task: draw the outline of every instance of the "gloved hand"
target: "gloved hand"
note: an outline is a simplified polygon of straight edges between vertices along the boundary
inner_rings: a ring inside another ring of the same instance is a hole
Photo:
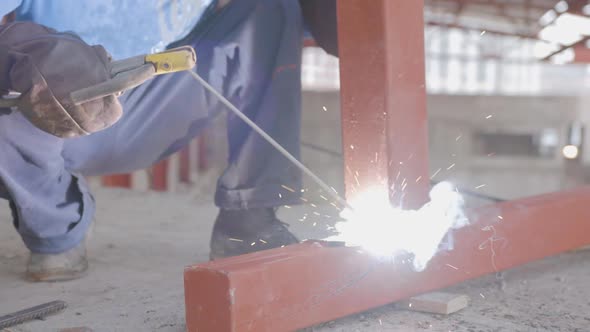
[[[5,95],[9,90],[21,93],[18,110],[37,127],[53,135],[64,138],[85,135],[104,129],[116,122],[122,114],[122,108],[116,97],[112,95],[75,106],[68,96],[73,91],[100,83],[110,78],[109,65],[111,59],[102,46],[89,46],[78,37],[69,33],[59,33],[49,28],[29,22],[18,22],[0,27],[0,95]]]

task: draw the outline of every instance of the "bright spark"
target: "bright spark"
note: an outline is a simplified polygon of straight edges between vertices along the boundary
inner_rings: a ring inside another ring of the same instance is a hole
[[[350,203],[354,210],[344,210],[340,215],[345,221],[337,223],[335,227],[338,234],[327,239],[332,240],[343,241],[351,246],[357,246],[369,253],[379,258],[394,257],[403,252],[414,254],[413,265],[416,270],[422,271],[431,259],[439,250],[439,245],[449,230],[459,228],[467,224],[467,219],[463,212],[464,199],[455,189],[453,185],[447,182],[441,182],[433,187],[430,193],[431,201],[418,210],[405,210],[391,205],[387,193],[381,188],[372,188],[351,199]]]
[[[483,30],[480,34],[480,36],[483,36],[486,32],[486,30]]]
[[[359,183],[358,176],[356,175],[354,176],[355,182],[356,182],[359,187],[360,185],[360,181]]]
[[[505,219],[500,215],[498,215],[498,218],[501,220]]]
[[[263,240],[264,239],[259,239],[260,242],[267,244],[267,241]]]
[[[453,168],[456,164],[454,163],[452,164],[448,167],[447,166],[447,170],[449,170]]]
[[[230,241],[243,242],[243,240],[234,238],[229,238]]]
[[[486,116],[486,120],[487,119],[493,118],[492,117],[491,113],[490,115]]]
[[[478,294],[483,298],[485,299],[485,295],[484,297],[483,293]]]
[[[327,107],[325,106],[322,107],[325,112],[327,111]]]
[[[487,184],[482,184],[480,185],[475,187],[475,189],[479,189],[485,187],[486,185]]]
[[[435,173],[429,178],[432,179],[443,169],[439,168],[436,172],[435,170]]]
[[[281,187],[291,192],[295,193],[295,190],[285,185],[281,185]]]
[[[447,266],[453,269],[458,270],[458,268],[452,265],[447,263],[446,266]]]
[[[456,137],[456,141],[459,141],[462,137],[462,135],[460,135]]]

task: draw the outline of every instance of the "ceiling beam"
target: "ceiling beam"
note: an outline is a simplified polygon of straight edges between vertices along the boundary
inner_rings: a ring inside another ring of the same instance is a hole
[[[517,3],[513,2],[504,2],[500,3],[494,0],[463,0],[459,1],[455,0],[426,0],[426,5],[433,5],[445,3],[448,4],[460,2],[464,3],[466,5],[478,5],[499,8],[504,5],[507,8],[525,8],[542,11],[547,11],[554,8],[554,6],[545,6],[526,1],[521,2]],[[578,2],[573,0],[569,0],[573,2]],[[555,1],[555,5],[556,3],[559,1]]]
[[[590,39],[590,36],[587,36],[574,43],[569,45],[565,45],[561,47],[557,50],[551,53],[542,59],[543,60],[549,60],[554,56],[570,48],[578,46],[583,45]]]
[[[433,21],[426,21],[426,25],[439,27],[446,28],[454,28],[469,31],[483,32],[496,35],[517,37],[525,39],[539,40],[536,34],[528,34],[513,32],[502,31],[491,29],[489,29],[482,27],[479,28],[466,26],[459,24],[449,24]]]

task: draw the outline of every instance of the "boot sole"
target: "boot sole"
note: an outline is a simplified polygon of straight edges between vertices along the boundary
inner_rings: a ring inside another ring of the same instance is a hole
[[[86,267],[82,270],[78,271],[47,271],[34,273],[32,272],[26,272],[25,278],[31,282],[58,282],[69,281],[79,279],[87,275],[88,273],[88,267]]]

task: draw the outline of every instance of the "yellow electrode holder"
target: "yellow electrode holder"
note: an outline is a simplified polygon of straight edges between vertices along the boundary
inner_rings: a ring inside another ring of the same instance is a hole
[[[156,70],[155,75],[159,75],[162,74],[188,70],[192,69],[196,64],[196,54],[193,48],[189,46],[184,46],[153,54],[145,55],[145,62],[153,64]]]
[[[169,73],[190,70],[196,66],[196,54],[193,48],[189,46],[180,47],[149,55],[141,55],[121,60],[110,62],[110,69],[111,78],[103,82],[71,92],[70,97],[71,104],[77,105],[122,92],[140,85],[154,76]],[[0,108],[7,108],[19,106],[20,98],[3,98],[0,94]]]

